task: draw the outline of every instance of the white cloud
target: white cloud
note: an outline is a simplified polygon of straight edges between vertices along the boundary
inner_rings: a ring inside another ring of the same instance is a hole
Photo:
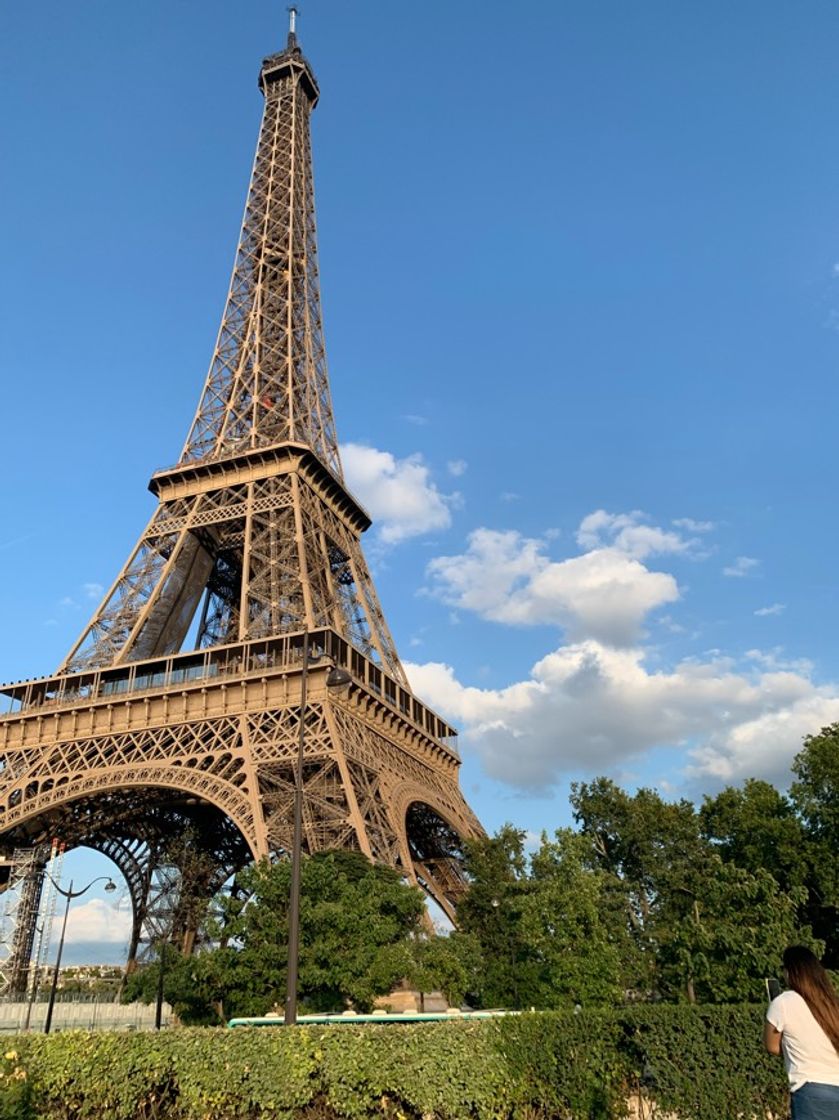
[[[391,453],[360,444],[348,443],[340,448],[349,487],[369,511],[378,526],[380,541],[385,544],[396,544],[408,538],[448,527],[451,522],[450,507],[458,502],[459,494],[442,494],[431,478],[430,471],[419,454],[398,460]]]
[[[521,625],[555,624],[563,627],[573,641],[591,637],[612,645],[629,645],[637,638],[643,619],[652,609],[679,599],[678,584],[670,574],[648,570],[638,559],[615,547],[603,547],[559,562],[551,561],[545,554],[545,542],[523,537],[517,531],[501,531],[481,528],[469,535],[466,553],[433,559],[427,567],[432,593],[450,606],[470,610],[491,621]],[[580,528],[583,539],[596,539],[593,530]],[[634,538],[633,547],[641,543]]]
[[[723,570],[723,574],[728,577],[741,578],[746,576],[759,565],[759,560],[746,556],[739,556],[732,565],[726,566]]]
[[[105,943],[120,943],[127,942],[131,932],[132,919],[130,907],[122,907],[101,899],[92,899],[71,909],[68,918],[66,938],[67,943],[99,941]]]
[[[567,773],[619,773],[627,763],[656,748],[681,751],[684,781],[712,784],[735,781],[752,775],[783,783],[803,736],[839,718],[839,686],[815,684],[811,663],[786,657],[782,649],[750,650],[740,662],[715,649],[661,668],[657,653],[638,644],[649,612],[679,598],[679,587],[670,573],[651,570],[644,561],[655,555],[697,555],[694,539],[652,524],[641,513],[612,514],[600,509],[582,520],[576,537],[584,553],[558,562],[549,558],[545,540],[525,537],[515,531],[475,530],[461,555],[437,557],[428,566],[430,591],[450,606],[502,624],[555,624],[564,628],[566,641],[536,663],[526,677],[497,689],[463,684],[450,666],[436,662],[405,666],[416,691],[463,728],[464,743],[477,753],[490,776],[520,788],[545,789]],[[735,575],[745,575],[759,563],[751,557],[739,557],[733,569]],[[659,621],[676,633],[682,628],[666,613]],[[756,613],[777,615],[784,605],[775,604]],[[692,532],[706,531],[692,522],[677,526]]]
[[[464,743],[478,754],[490,776],[514,786],[531,789],[548,787],[566,773],[606,773],[656,747],[678,747],[688,752],[687,779],[716,783],[758,776],[781,782],[787,780],[789,763],[800,748],[803,735],[839,718],[839,694],[835,688],[817,687],[808,676],[792,671],[736,668],[728,659],[684,660],[669,671],[651,672],[640,649],[617,650],[590,640],[557,648],[534,665],[528,678],[495,690],[461,685],[450,666],[438,663],[405,666],[416,692],[462,727]]]
[[[777,646],[769,650],[753,649],[746,651],[745,658],[765,670],[778,671],[791,671],[809,677],[814,672],[814,663],[808,658],[791,658],[786,655],[782,646]]]
[[[688,518],[673,519],[672,524],[689,532],[698,533],[704,533],[712,531],[716,527],[714,522],[710,521],[700,521]]]
[[[448,460],[447,466],[448,472],[454,477],[459,477],[463,475],[468,468],[468,463],[463,459]]]
[[[780,615],[786,609],[786,605],[781,603],[775,603],[755,610],[754,614],[759,617],[773,616]]]
[[[624,514],[612,514],[602,510],[597,510],[583,519],[577,532],[577,541],[580,546],[587,549],[613,548],[639,560],[651,555],[688,552],[697,542],[687,540],[678,533],[647,524],[647,518],[640,510]]]
[[[836,689],[817,689],[807,681],[802,695],[793,702],[758,714],[732,727],[724,734],[712,734],[707,741],[690,752],[691,762],[686,773],[693,778],[712,779],[728,784],[756,775],[784,786],[789,780],[789,765],[801,748],[803,737],[839,720],[839,696]]]

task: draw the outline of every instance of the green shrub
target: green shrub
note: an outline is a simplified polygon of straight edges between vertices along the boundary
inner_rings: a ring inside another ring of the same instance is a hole
[[[782,1114],[786,1093],[782,1066],[761,1051],[761,1009],[751,1007],[648,1006],[611,1011],[538,1012],[484,1021],[459,1021],[426,1024],[243,1029],[187,1029],[133,1035],[77,1032],[23,1036],[8,1042],[0,1080],[0,1120],[292,1120],[615,1120],[625,1117],[628,1097],[639,1092],[682,1120],[764,1119],[768,1113]]]
[[[26,1120],[31,1114],[31,1085],[24,1065],[16,1048],[10,1047],[5,1050],[0,1065],[0,1120]]]
[[[642,1007],[618,1015],[626,1035],[620,1047],[639,1086],[665,1111],[677,1112],[682,1120],[719,1120],[723,1117],[785,1115],[787,1088],[782,1063],[765,1052],[762,1045],[763,1008],[727,1006],[707,1007],[664,1006]]]

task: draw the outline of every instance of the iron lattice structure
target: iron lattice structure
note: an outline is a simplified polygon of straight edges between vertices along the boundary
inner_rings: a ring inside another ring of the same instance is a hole
[[[455,730],[411,694],[359,543],[371,520],[345,487],[335,432],[322,329],[309,120],[320,91],[292,32],[285,50],[264,60],[258,79],[265,105],[232,281],[208,377],[178,464],[151,477],[158,505],[136,547],[56,675],[4,687],[14,709],[0,719],[0,841],[8,854],[58,836],[67,846],[88,845],[110,855],[127,880],[135,914],[130,959],[161,935],[160,914],[166,912],[170,935],[191,946],[195,922],[176,900],[210,895],[250,858],[286,853],[291,845],[295,758],[301,718],[305,720],[304,843],[307,851],[350,847],[403,871],[453,916],[463,885],[459,856],[462,839],[481,831],[459,790]],[[327,669],[336,664],[352,676],[348,692],[336,697],[325,686]],[[301,716],[303,676],[308,700]],[[303,665],[305,643],[315,656]]]

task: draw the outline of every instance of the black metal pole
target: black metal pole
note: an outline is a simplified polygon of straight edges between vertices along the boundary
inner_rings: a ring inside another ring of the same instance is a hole
[[[66,904],[61,933],[53,975],[44,1028],[45,1035],[50,1033],[59,974],[70,904],[73,894],[73,884],[71,879],[68,891],[60,893],[66,894]]]
[[[289,907],[287,987],[284,1021],[285,1025],[294,1025],[297,1020],[297,998],[299,951],[299,920],[302,854],[303,782],[308,665],[309,661],[309,633],[307,629],[303,637],[303,659],[301,679],[301,693],[298,736],[298,749],[295,769],[293,839],[291,857],[291,877]]]
[[[24,1033],[28,1032],[30,1028],[33,1005],[36,997],[39,985],[38,964],[41,957],[42,942],[44,929],[44,923],[40,927],[36,926],[36,932],[38,939],[36,946],[34,972],[29,978],[29,990],[27,1004],[27,1009],[23,1026]],[[33,967],[32,962],[30,960],[30,971]]]
[[[155,1022],[155,1029],[160,1031],[162,1022],[162,1010],[164,991],[165,949],[165,941],[161,938],[159,945],[159,960],[158,958],[159,971],[157,987]]]

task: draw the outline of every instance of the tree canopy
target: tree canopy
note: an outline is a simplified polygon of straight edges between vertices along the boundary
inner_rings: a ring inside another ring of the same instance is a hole
[[[562,828],[528,846],[525,833],[507,824],[494,835],[466,842],[464,859],[469,888],[459,907],[457,931],[432,935],[421,894],[392,869],[374,865],[358,852],[325,852],[303,860],[299,997],[302,1010],[368,1009],[402,981],[424,991],[441,989],[452,1003],[482,1007],[537,1008],[610,1005],[623,1001],[749,1002],[762,998],[762,977],[778,974],[782,949],[791,942],[811,945],[832,969],[839,967],[839,723],[807,738],[793,765],[794,780],[788,794],[754,778],[705,798],[700,807],[685,799],[670,803],[650,788],[628,793],[607,777],[573,785],[570,799],[575,829]],[[286,983],[289,864],[260,862],[240,874],[237,895],[220,898],[211,947],[190,958],[169,947],[164,962],[166,996],[186,1021],[205,1022],[282,1007]],[[155,998],[157,965],[130,976],[125,997]]]

